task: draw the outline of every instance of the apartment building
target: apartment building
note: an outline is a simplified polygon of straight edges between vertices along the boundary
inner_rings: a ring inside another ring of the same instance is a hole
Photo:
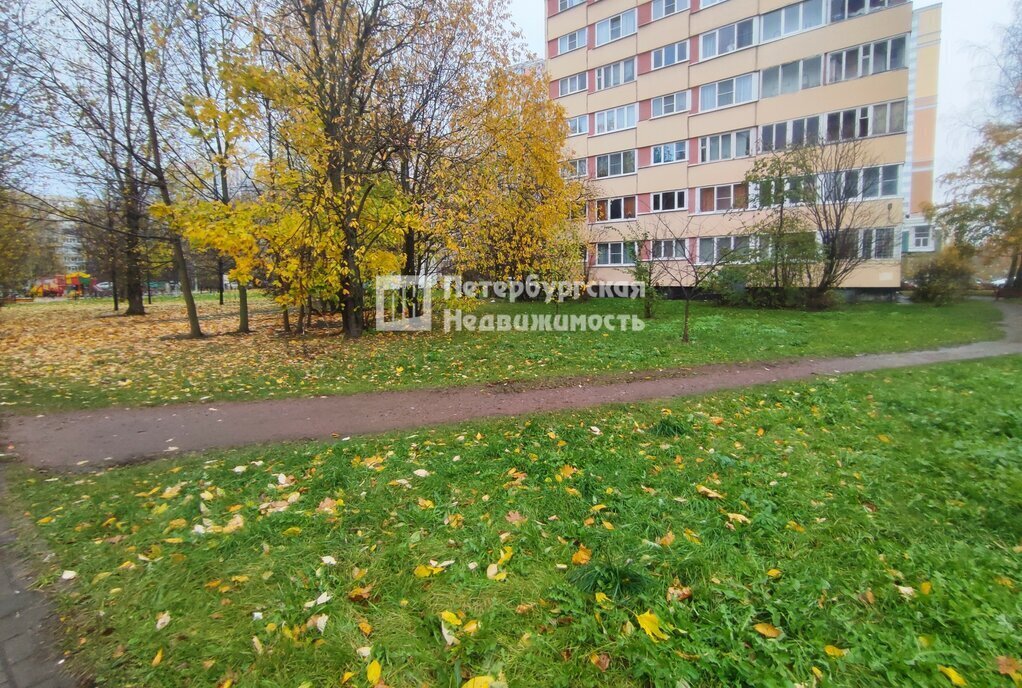
[[[569,119],[565,158],[569,175],[592,179],[598,198],[588,209],[591,244],[588,258],[594,279],[626,279],[637,254],[670,261],[684,252],[696,262],[713,262],[716,252],[744,246],[755,239],[738,233],[750,192],[744,180],[756,156],[808,142],[862,139],[870,164],[845,176],[864,200],[878,204],[879,225],[861,228],[855,244],[866,260],[841,286],[862,289],[894,289],[902,282],[902,256],[936,250],[936,241],[922,213],[932,196],[940,27],[940,5],[916,9],[906,0],[547,0],[547,66],[551,96],[564,106]],[[683,240],[654,241],[662,229]]]

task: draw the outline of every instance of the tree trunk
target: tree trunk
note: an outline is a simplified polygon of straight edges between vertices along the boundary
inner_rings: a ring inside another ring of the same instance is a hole
[[[283,329],[285,333],[290,334],[292,330],[290,322],[289,310],[285,307],[282,312]]]
[[[222,256],[218,256],[217,260],[218,282],[219,305],[224,306],[224,292],[223,281],[224,275],[224,264]]]
[[[239,282],[238,290],[239,302],[239,332],[247,334],[251,332],[249,324],[248,299],[247,287]]]
[[[686,343],[690,343],[690,330],[689,326],[690,320],[690,312],[691,296],[686,296],[685,300],[684,315],[682,342]]]
[[[116,266],[116,260],[112,258],[110,267],[111,285],[111,289],[113,300],[113,309],[115,312],[119,310],[119,300]]]
[[[189,278],[188,271],[181,238],[177,234],[172,234],[170,239],[173,253],[173,259],[185,302],[190,331],[189,338],[199,338],[203,336],[198,318],[196,306]]]
[[[1007,276],[1006,288],[1022,288],[1022,251],[1016,248],[1012,255],[1011,262]]]
[[[364,331],[363,312],[365,295],[355,251],[350,241],[344,248],[344,258],[347,270],[345,290],[342,301],[343,307],[342,312],[343,330],[346,337],[350,339],[359,339]]]
[[[139,243],[138,232],[140,224],[140,219],[135,211],[127,210],[126,223],[128,230],[125,240],[125,289],[128,306],[125,314],[129,316],[140,315],[145,315],[145,307],[143,298],[142,279],[142,273],[139,263]]]

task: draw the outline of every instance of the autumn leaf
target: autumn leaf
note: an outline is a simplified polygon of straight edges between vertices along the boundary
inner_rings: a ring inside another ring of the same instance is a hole
[[[769,623],[758,623],[752,628],[765,637],[773,639],[780,637],[782,633],[781,630]]]
[[[938,670],[948,678],[952,685],[957,686],[966,686],[967,684],[966,680],[953,668],[945,666],[938,665]]]
[[[487,675],[482,676],[478,676],[471,679],[462,684],[462,688],[491,688],[491,684],[495,681],[494,677]]]
[[[675,540],[675,536],[673,531],[668,531],[665,535],[658,540],[659,544],[664,547],[669,547]]]
[[[362,602],[367,601],[370,597],[370,593],[373,588],[372,584],[364,587],[354,587],[348,594],[348,599],[353,602]]]
[[[444,568],[428,565],[419,564],[413,571],[414,576],[418,578],[426,578],[443,572]]]
[[[606,672],[610,664],[610,656],[605,653],[598,653],[600,654],[592,653],[589,658],[591,663],[602,672]]]
[[[1007,656],[998,656],[997,659],[998,672],[1002,675],[1011,675],[1022,672],[1022,663],[1015,659]]]
[[[640,626],[653,641],[656,642],[669,638],[661,627],[661,622],[657,615],[648,610],[644,613],[635,616]]]
[[[824,648],[825,653],[829,656],[835,658],[840,658],[845,656],[848,652],[848,650],[839,648],[833,645],[826,645]]]
[[[151,666],[155,667],[159,666],[163,659],[164,653],[161,647],[153,658],[151,662]]]
[[[366,672],[367,679],[370,684],[375,686],[381,678],[382,668],[380,664],[377,660],[373,660],[368,666]]]
[[[578,549],[572,556],[571,560],[574,565],[583,565],[588,564],[592,556],[592,551],[584,545],[580,544]]]
[[[772,578],[779,578],[782,574],[782,570],[775,568],[767,570],[766,575]]]
[[[171,620],[171,615],[166,611],[158,615],[156,622],[156,630],[161,630],[169,624]]]
[[[709,488],[704,485],[698,484],[696,488],[697,493],[709,499],[718,500],[724,498],[721,494]]]

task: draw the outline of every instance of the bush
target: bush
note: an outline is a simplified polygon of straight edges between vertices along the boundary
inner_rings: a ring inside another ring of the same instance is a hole
[[[914,276],[916,287],[911,297],[914,302],[931,303],[935,305],[946,305],[960,298],[971,285],[973,277],[973,271],[969,263],[954,247],[943,251],[931,261],[918,270]]]

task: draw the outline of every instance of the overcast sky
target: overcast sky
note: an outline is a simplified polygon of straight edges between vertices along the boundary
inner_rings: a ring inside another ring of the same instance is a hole
[[[942,51],[940,69],[936,172],[941,175],[963,164],[969,151],[976,140],[975,127],[990,110],[988,97],[996,78],[990,66],[1001,41],[1002,29],[1011,19],[1014,0],[944,0],[942,22]],[[545,55],[544,36],[545,0],[510,0],[512,14],[524,33],[530,49],[541,56]],[[916,7],[938,4],[935,0],[917,0]],[[943,195],[937,190],[937,200]]]

